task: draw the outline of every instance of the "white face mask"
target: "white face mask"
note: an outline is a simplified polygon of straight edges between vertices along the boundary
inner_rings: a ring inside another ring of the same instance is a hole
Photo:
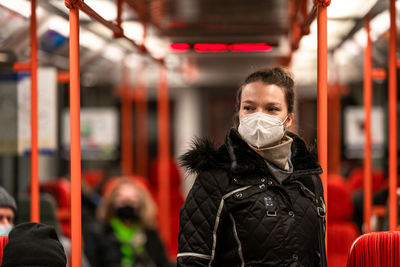
[[[287,117],[283,122],[279,117],[260,112],[256,112],[243,116],[240,120],[238,131],[244,140],[248,143],[258,148],[266,147],[276,143],[284,137],[285,130],[283,125],[287,119]]]
[[[0,225],[0,236],[7,236],[12,229],[13,229],[13,225],[9,224],[5,225]]]

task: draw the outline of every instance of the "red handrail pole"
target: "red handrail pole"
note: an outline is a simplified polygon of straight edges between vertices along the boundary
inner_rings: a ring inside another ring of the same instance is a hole
[[[122,156],[121,154],[122,171],[123,175],[131,175],[133,172],[133,155],[132,151],[133,147],[132,140],[133,124],[132,119],[132,103],[130,97],[127,97],[127,93],[128,89],[125,84],[122,89],[123,91],[123,96],[121,99],[121,129],[122,141],[121,148]]]
[[[79,2],[79,9],[93,19],[102,24],[106,27],[112,30],[115,35],[120,36],[122,35],[122,28],[118,27],[115,23],[108,21],[101,16],[89,6],[82,0],[77,0],[75,1]]]
[[[392,232],[397,229],[398,204],[397,203],[397,154],[397,86],[396,53],[396,9],[395,0],[390,0],[390,22],[389,53],[389,91],[388,95],[389,99],[389,228]]]
[[[80,267],[81,265],[82,246],[81,241],[81,158],[80,135],[80,66],[79,43],[79,8],[75,6],[71,6],[69,14],[70,28],[69,46],[70,52],[69,58],[70,70],[70,141],[71,139],[70,150],[71,178],[71,209],[72,253],[72,267]]]
[[[310,12],[304,20],[303,24],[301,25],[302,35],[307,34],[309,34],[310,30],[310,27],[315,18],[316,18],[317,14],[317,10],[316,6],[313,6]]]
[[[147,127],[148,114],[147,109],[148,108],[147,101],[147,96],[145,80],[146,74],[146,64],[143,63],[138,73],[138,81],[137,85],[135,89],[135,97],[136,103],[135,107],[136,111],[136,128],[135,126],[136,132],[136,169],[138,174],[144,176],[142,177],[147,177],[148,159],[148,150]]]
[[[13,65],[13,71],[16,72],[30,72],[31,70],[31,62],[15,62]],[[69,71],[59,71],[57,74],[57,81],[60,83],[68,83],[69,81]]]
[[[169,103],[167,77],[167,71],[164,65],[160,65],[160,69],[158,91],[158,129],[159,133],[158,140],[159,167],[158,174],[158,198],[159,202],[160,230],[161,236],[166,244],[169,244],[170,238],[170,181],[169,158],[170,151],[169,122]]]
[[[305,35],[308,35],[310,32],[310,27],[317,15],[317,7],[314,5],[309,13],[304,17],[304,21],[299,25],[297,21],[295,19],[294,22],[293,27],[292,48],[296,50],[298,49],[301,38]],[[307,3],[303,4],[306,5],[306,4]]]
[[[318,121],[318,130],[317,134],[318,140],[318,158],[320,163],[323,170],[321,177],[324,185],[324,189],[325,201],[327,200],[327,187],[326,189],[327,181],[327,126],[327,103],[328,105],[327,96],[327,7],[320,4],[318,7],[318,100],[318,115],[317,113]]]
[[[122,171],[123,175],[133,175],[133,144],[132,140],[133,136],[133,127],[132,104],[132,98],[129,85],[129,76],[127,67],[123,63],[122,70],[123,74],[122,80],[121,111],[121,143],[121,163]]]
[[[31,211],[30,220],[33,222],[40,222],[40,212],[39,189],[39,175],[38,152],[38,59],[37,52],[38,48],[37,33],[36,8],[36,0],[31,0],[30,34],[30,43],[31,85],[31,202],[30,207]]]
[[[318,89],[317,102],[318,100],[317,121],[318,159],[323,171],[321,178],[324,189],[324,195],[326,206],[326,210],[328,211],[328,201],[327,188],[328,154],[327,150],[328,146],[328,125],[327,121],[328,108],[327,77],[327,7],[330,2],[329,0],[320,2],[316,0],[314,2],[317,7],[317,13],[318,21],[317,19],[318,31],[318,60],[317,64],[318,68],[318,78],[317,76]],[[325,244],[327,248],[327,230],[325,233]],[[328,213],[327,211],[326,216],[326,221],[328,221]]]
[[[370,34],[370,19],[368,15],[365,20],[365,27],[367,39],[364,54],[364,106],[365,118],[364,129],[365,137],[364,152],[365,150],[364,159],[364,226],[364,232],[367,233],[371,231],[370,223],[372,207],[372,171],[371,130],[371,120],[372,98],[372,52]]]
[[[57,74],[57,81],[60,83],[69,83],[70,78],[69,71],[59,71]]]
[[[115,37],[120,37],[125,39],[129,41],[134,47],[138,48],[141,52],[141,53],[145,54],[155,61],[159,63],[163,63],[163,59],[159,59],[152,56],[147,50],[144,46],[140,46],[136,44],[133,40],[127,37],[124,33],[122,28],[115,23],[108,21],[101,16],[89,6],[82,0],[65,0],[66,5],[72,6],[73,5],[77,7],[83,12],[98,22],[102,24],[113,32]],[[129,4],[134,6],[133,2],[131,1],[125,0],[125,2]]]
[[[117,7],[117,11],[116,24],[118,29],[116,32],[113,28],[114,37],[117,38],[121,37],[125,34],[123,34],[122,21],[122,0],[116,0],[117,1],[116,3]]]
[[[117,2],[117,15],[116,22],[118,27],[121,27],[122,19],[122,0],[116,0]]]
[[[13,70],[14,72],[27,71],[27,72],[31,70],[31,62],[15,62],[13,65]]]

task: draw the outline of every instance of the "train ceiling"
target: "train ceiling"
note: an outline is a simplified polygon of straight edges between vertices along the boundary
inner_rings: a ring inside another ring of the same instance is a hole
[[[235,88],[244,75],[253,68],[267,65],[288,64],[295,76],[302,96],[315,95],[316,71],[317,27],[315,19],[311,25],[310,32],[297,43],[294,24],[301,24],[304,20],[304,13],[310,13],[313,5],[312,0],[221,0],[217,1],[205,0],[140,0],[132,2],[135,6],[125,4],[122,19],[125,34],[140,44],[143,39],[143,21],[146,25],[146,47],[156,57],[164,57],[170,70],[170,80],[173,86],[181,87],[218,88],[224,89]],[[336,72],[335,76],[344,82],[362,80],[362,51],[365,43],[364,18],[369,13],[371,18],[371,36],[374,43],[374,67],[385,67],[387,63],[387,44],[389,23],[388,0],[332,0],[328,10],[328,49],[332,51],[329,63],[330,72]],[[81,60],[83,80],[89,86],[101,83],[118,83],[119,76],[122,57],[127,59],[127,63],[132,69],[139,68],[142,61],[148,61],[145,56],[141,55],[129,42],[113,38],[113,33],[81,12]],[[46,65],[53,65],[61,69],[68,69],[68,11],[63,0],[38,0],[38,30],[40,49],[40,63]],[[30,1],[22,0],[0,0],[0,50],[5,51],[12,51],[18,56],[17,61],[27,61],[29,56],[29,27]],[[85,0],[85,3],[108,20],[114,21],[117,13],[116,0]],[[400,22],[400,1],[396,1],[398,29]],[[153,83],[157,80],[150,77]]]

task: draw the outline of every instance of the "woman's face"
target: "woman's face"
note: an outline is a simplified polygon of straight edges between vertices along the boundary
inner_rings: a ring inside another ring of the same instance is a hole
[[[283,122],[288,115],[288,110],[284,92],[281,88],[276,85],[272,84],[266,84],[261,81],[246,84],[242,90],[239,114],[239,119],[246,115],[257,112],[262,112],[271,115],[279,117]],[[288,128],[292,125],[292,118],[290,115],[285,122],[285,127]]]

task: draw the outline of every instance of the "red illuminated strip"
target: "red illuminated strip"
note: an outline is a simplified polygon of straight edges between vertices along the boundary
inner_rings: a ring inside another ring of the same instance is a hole
[[[171,28],[182,28],[188,26],[184,23],[174,22],[172,22],[168,24],[168,27]]]
[[[272,46],[266,43],[235,43],[231,44],[219,43],[197,43],[193,45],[193,49],[198,53],[211,52],[268,52],[272,50]],[[186,52],[191,49],[191,45],[186,43],[170,43],[171,52]]]
[[[229,50],[233,52],[267,52],[272,50],[272,47],[269,45],[265,43],[237,43],[229,45]]]
[[[228,46],[227,44],[219,43],[196,43],[198,44],[194,44],[193,49],[197,52],[224,52],[228,51]]]
[[[190,49],[190,45],[186,43],[172,43],[171,42],[170,47],[172,51],[173,52],[186,52]]]

